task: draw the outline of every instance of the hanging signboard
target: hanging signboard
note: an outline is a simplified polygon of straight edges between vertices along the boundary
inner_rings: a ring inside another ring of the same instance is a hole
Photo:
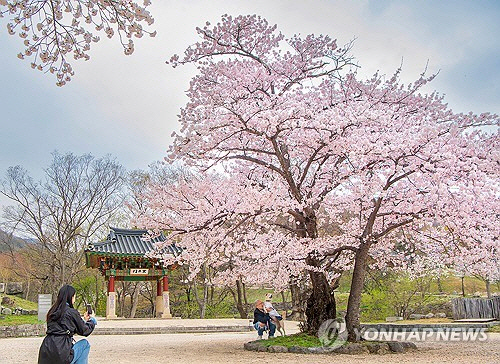
[[[141,268],[134,268],[130,269],[130,275],[148,275],[149,269]]]

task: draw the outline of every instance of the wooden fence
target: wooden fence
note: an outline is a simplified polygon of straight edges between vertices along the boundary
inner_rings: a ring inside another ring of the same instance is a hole
[[[452,307],[453,317],[455,320],[460,319],[485,318],[493,318],[500,319],[500,297],[494,297],[489,299],[485,298],[456,298],[452,299]]]

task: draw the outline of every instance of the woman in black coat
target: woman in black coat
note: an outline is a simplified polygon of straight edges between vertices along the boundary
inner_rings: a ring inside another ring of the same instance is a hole
[[[73,307],[75,300],[75,289],[69,285],[64,285],[59,291],[58,296],[56,301],[47,313],[47,335],[43,341],[39,351],[38,364],[87,364],[90,345],[85,338],[73,344],[73,336],[75,333],[83,336],[87,336],[91,334],[97,322],[94,317],[85,312],[83,320],[78,311]]]

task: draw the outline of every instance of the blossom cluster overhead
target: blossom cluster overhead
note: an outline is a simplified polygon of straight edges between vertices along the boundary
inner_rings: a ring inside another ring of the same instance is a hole
[[[152,184],[143,192],[144,208],[137,215],[136,223],[151,229],[167,229],[181,235],[187,258],[193,257],[193,269],[208,260],[250,280],[254,271],[284,286],[287,278],[304,270],[322,271],[331,276],[352,266],[353,255],[361,249],[368,249],[372,266],[390,266],[401,269],[424,264],[451,264],[457,256],[472,254],[476,248],[487,244],[499,246],[499,116],[490,114],[454,113],[438,93],[422,94],[422,87],[430,83],[435,76],[422,74],[413,84],[402,85],[399,70],[389,77],[377,73],[367,80],[359,79],[351,54],[352,43],[340,48],[329,36],[283,36],[274,25],[255,15],[234,17],[226,15],[215,27],[208,23],[197,31],[202,39],[169,61],[174,67],[191,62],[199,68],[188,89],[189,102],[180,112],[180,129],[170,149],[169,160],[180,160],[198,170],[201,177],[170,185]],[[214,168],[225,171],[217,179],[207,173]]]
[[[146,34],[154,37],[156,32],[148,30],[142,26],[151,26],[154,21],[147,8],[152,2],[145,0],[141,6],[136,1],[124,0],[41,0],[0,0],[0,17],[8,17],[7,30],[10,35],[18,35],[23,41],[25,49],[17,55],[21,59],[29,58],[31,62],[31,67],[38,70],[53,73],[56,77],[58,86],[62,86],[69,81],[74,74],[70,61],[71,57],[76,60],[81,59],[88,60],[91,44],[100,41],[99,33],[104,33],[109,39],[117,34],[124,49],[124,53],[128,55],[133,53],[134,47],[133,37],[139,38]]]

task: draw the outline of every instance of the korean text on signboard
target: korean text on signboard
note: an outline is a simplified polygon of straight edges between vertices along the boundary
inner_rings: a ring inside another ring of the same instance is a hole
[[[130,270],[130,275],[148,275],[148,273],[149,269],[139,268],[133,268],[131,269]]]

